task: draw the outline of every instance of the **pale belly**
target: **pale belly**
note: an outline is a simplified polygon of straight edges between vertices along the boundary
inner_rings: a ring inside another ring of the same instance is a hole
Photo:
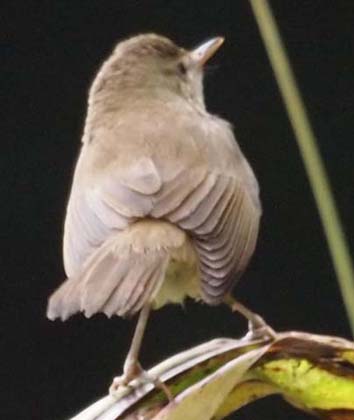
[[[169,303],[182,304],[187,297],[197,300],[201,300],[200,277],[198,267],[198,262],[196,254],[188,240],[185,245],[177,250],[175,250],[167,268],[164,281],[153,299],[153,308],[157,309]]]

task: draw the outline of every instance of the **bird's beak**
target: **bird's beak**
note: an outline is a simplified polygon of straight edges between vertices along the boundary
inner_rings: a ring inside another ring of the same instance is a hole
[[[224,37],[216,37],[207,41],[201,45],[190,52],[189,55],[192,62],[195,66],[202,67],[216,52],[223,43],[224,41]]]

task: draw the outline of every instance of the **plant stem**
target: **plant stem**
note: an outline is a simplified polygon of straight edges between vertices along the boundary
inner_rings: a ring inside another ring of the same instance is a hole
[[[352,261],[328,179],[318,147],[316,139],[311,127],[302,98],[296,83],[294,75],[269,4],[267,0],[249,0],[262,37],[281,93],[295,134],[312,190],[315,198],[335,270],[352,331],[354,336],[354,274]]]

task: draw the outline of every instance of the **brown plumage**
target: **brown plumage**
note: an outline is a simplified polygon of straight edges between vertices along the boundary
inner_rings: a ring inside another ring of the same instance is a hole
[[[255,248],[261,211],[256,178],[236,142],[230,126],[226,121],[207,112],[204,103],[202,83],[202,65],[221,44],[220,37],[191,52],[179,48],[168,39],[154,35],[142,35],[120,43],[99,72],[90,90],[88,111],[80,156],[76,168],[65,223],[64,246],[64,261],[68,279],[50,298],[47,317],[64,319],[81,310],[88,318],[99,311],[111,315],[127,316],[135,313],[148,304],[158,307],[170,302],[182,302],[187,295],[213,305],[222,302],[244,270]]]

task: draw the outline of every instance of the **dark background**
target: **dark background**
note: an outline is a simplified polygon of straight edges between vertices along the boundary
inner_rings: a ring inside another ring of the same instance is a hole
[[[2,393],[6,398],[0,409],[0,418],[59,420],[67,418],[106,392],[113,376],[119,374],[136,322],[98,316],[88,321],[78,315],[65,324],[49,322],[45,317],[47,297],[64,278],[61,253],[62,227],[65,207],[85,116],[87,90],[97,70],[117,40],[139,32],[153,31],[169,36],[186,47],[192,47],[211,36],[221,34],[226,35],[226,43],[211,63],[214,68],[206,78],[206,96],[209,109],[233,122],[238,140],[256,172],[261,185],[264,214],[258,247],[249,268],[234,292],[239,298],[260,313],[278,330],[299,330],[350,337],[350,332],[325,240],[294,137],[287,118],[248,2],[231,0],[217,1],[158,0],[124,1],[53,1],[9,2],[7,13],[2,13],[0,51],[2,77],[1,160],[1,236],[4,248],[1,254],[1,290],[2,300],[1,331],[2,347],[6,353],[2,358]],[[353,32],[354,6],[353,1],[293,1],[273,0],[272,4],[293,63],[330,176],[349,241],[353,248],[354,226],[353,216],[354,46]],[[239,337],[245,330],[245,322],[224,308],[213,308],[189,303],[184,310],[178,307],[167,307],[153,314],[147,333],[141,359],[146,367],[178,351],[217,336]],[[234,419],[306,419],[310,417],[288,406],[279,398],[272,398],[250,405],[234,415]]]

